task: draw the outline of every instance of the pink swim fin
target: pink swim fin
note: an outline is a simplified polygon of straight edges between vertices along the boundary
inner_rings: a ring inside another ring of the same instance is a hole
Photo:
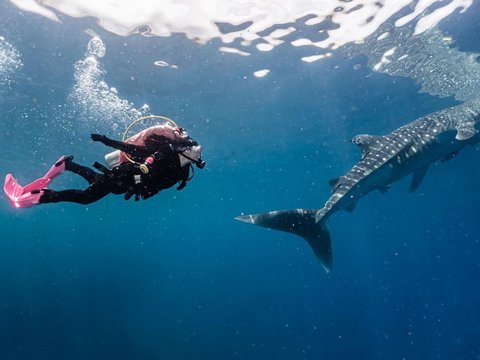
[[[62,156],[50,169],[44,176],[23,187],[16,181],[12,174],[8,174],[5,179],[4,187],[4,191],[13,207],[18,208],[22,208],[32,206],[38,204],[41,196],[43,192],[40,190],[47,188],[51,181],[61,174],[65,169],[65,161],[66,157]]]

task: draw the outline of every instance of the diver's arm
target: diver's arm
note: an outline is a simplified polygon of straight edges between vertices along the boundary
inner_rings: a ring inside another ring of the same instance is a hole
[[[153,160],[158,161],[164,159],[168,156],[170,155],[171,156],[176,153],[173,148],[171,144],[168,144],[163,146],[152,154],[150,155],[155,159]]]
[[[104,135],[95,134],[91,134],[91,140],[96,141],[103,143],[105,145],[122,151],[133,156],[145,157],[151,154],[151,152],[149,148],[145,146],[141,146],[127,143],[115,140],[109,138]]]
[[[181,172],[182,172],[181,178],[179,180],[180,184],[177,186],[177,190],[183,190],[186,186],[188,182],[190,179],[190,165],[189,167],[188,165],[183,167]]]

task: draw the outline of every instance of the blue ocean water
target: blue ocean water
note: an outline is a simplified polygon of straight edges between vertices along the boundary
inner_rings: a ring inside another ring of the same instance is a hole
[[[135,36],[121,37],[101,29],[93,19],[74,19],[63,16],[61,24],[18,9],[8,2],[0,4],[0,33],[21,55],[22,67],[11,75],[11,81],[0,90],[1,177],[11,172],[24,184],[41,175],[61,154],[74,155],[78,163],[91,164],[110,150],[89,140],[92,132],[119,138],[127,123],[104,110],[105,103],[89,103],[91,114],[82,113],[70,97],[75,84],[75,64],[85,58],[91,36],[83,31],[91,27],[103,40],[107,54],[100,60],[104,81],[136,108],[148,103],[151,113],[167,115],[189,130],[190,135],[202,144],[207,167],[197,173],[184,191],[169,189],[151,199],[137,203],[112,195],[90,206],[60,203],[18,210],[11,208],[5,196],[0,194],[0,359],[437,359],[480,359],[480,276],[479,147],[466,148],[455,159],[431,167],[418,192],[408,194],[409,178],[396,183],[386,194],[372,193],[362,199],[353,213],[338,212],[329,222],[333,240],[334,271],[327,275],[305,241],[292,235],[235,222],[235,215],[280,209],[321,207],[329,195],[328,181],[346,172],[359,158],[359,151],[349,140],[358,133],[384,134],[423,115],[459,103],[452,97],[442,98],[419,92],[420,85],[408,78],[390,76],[372,71],[364,55],[348,58],[339,54],[312,64],[299,61],[305,49],[279,46],[274,52],[243,57],[218,52],[215,41],[201,46],[179,34],[168,38]],[[477,1],[463,14],[455,13],[441,23],[440,29],[454,38],[457,50],[480,53],[480,6]],[[67,173],[53,183],[52,188],[81,188],[86,184]],[[267,77],[257,79],[251,73],[262,68],[271,69]],[[153,66],[160,59],[179,68]]]

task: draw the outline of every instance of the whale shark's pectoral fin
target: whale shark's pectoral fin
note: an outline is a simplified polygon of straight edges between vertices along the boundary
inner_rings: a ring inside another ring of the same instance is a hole
[[[237,216],[235,219],[244,222],[276,230],[292,233],[303,238],[308,242],[316,256],[321,262],[327,274],[331,271],[332,263],[332,257],[331,240],[329,232],[326,227],[325,220],[321,220],[317,221],[316,216],[317,210],[294,209],[296,210],[274,211],[268,213]]]
[[[362,158],[364,158],[371,150],[372,145],[379,142],[381,140],[382,136],[378,136],[365,134],[361,134],[354,136],[351,141],[359,147],[362,153]]]
[[[391,187],[391,185],[385,185],[378,188],[378,190],[383,194],[385,194]]]
[[[424,167],[414,172],[410,186],[408,190],[409,192],[413,192],[417,190],[425,176],[428,169],[428,167]]]
[[[460,125],[457,129],[457,133],[455,139],[462,141],[467,140],[471,138],[476,134],[476,130],[473,123],[467,122],[469,123],[464,123]]]
[[[441,161],[444,162],[451,160],[454,158],[458,155],[458,151],[454,151],[456,152],[453,152],[444,157]]]
[[[357,204],[357,201],[355,201],[351,203],[344,207],[345,211],[349,212],[349,213],[353,212]]]

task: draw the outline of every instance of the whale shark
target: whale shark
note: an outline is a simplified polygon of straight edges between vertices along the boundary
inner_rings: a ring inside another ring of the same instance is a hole
[[[361,152],[361,159],[344,175],[330,181],[332,193],[321,209],[295,209],[237,216],[237,220],[267,228],[292,233],[303,238],[308,242],[316,256],[321,262],[327,273],[331,271],[332,261],[331,237],[326,222],[331,215],[339,210],[353,211],[360,198],[375,190],[385,192],[397,181],[412,173],[412,178],[409,191],[413,192],[419,187],[430,165],[434,163],[452,159],[465,147],[480,142],[479,128],[480,124],[480,98],[478,98],[422,117],[401,127],[384,136],[361,134],[353,137],[352,142],[358,146]]]

